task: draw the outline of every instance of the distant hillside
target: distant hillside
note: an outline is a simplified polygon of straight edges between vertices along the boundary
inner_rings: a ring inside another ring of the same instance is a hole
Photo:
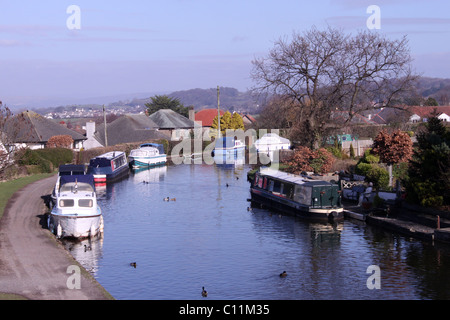
[[[195,88],[197,89],[193,89],[173,92],[167,95],[173,98],[179,99],[184,106],[194,106],[195,111],[207,108],[217,108],[217,88],[203,89]],[[239,92],[236,88],[222,87],[220,89],[220,107],[224,110],[237,111],[251,113],[257,111],[257,104],[252,96],[250,92]],[[143,106],[147,103],[151,102],[151,97],[141,99],[134,99],[125,102],[121,101],[110,103],[109,106],[130,106],[134,107],[138,105]]]
[[[168,95],[177,98],[186,106],[193,106],[197,110],[208,108],[217,108],[217,88],[203,89],[194,89],[174,92]],[[220,89],[220,105],[221,109],[233,111],[247,111],[256,109],[257,104],[252,96],[250,92],[239,92],[236,88],[222,87]]]
[[[403,102],[409,105],[422,105],[426,98],[433,97],[441,106],[450,104],[450,79],[422,77],[419,78],[415,87],[415,94],[409,94],[404,98]],[[123,99],[109,103],[105,100],[89,104],[73,104],[64,106],[35,109],[32,109],[41,114],[49,112],[60,112],[64,110],[72,110],[78,108],[100,109],[102,104],[106,105],[108,110],[121,109],[120,112],[133,112],[145,110],[145,104],[151,102],[151,97],[156,94],[150,94],[145,98],[136,98],[136,96],[145,97],[147,94],[135,94],[135,98],[125,97]],[[257,100],[249,91],[245,92],[241,92],[234,88],[226,87],[220,87],[220,106],[222,110],[238,111],[243,113],[258,114],[262,110],[257,106],[264,104]],[[196,111],[207,108],[217,108],[217,88],[203,89],[193,89],[173,92],[166,94],[171,97],[178,98],[184,106],[194,106]]]
[[[435,99],[441,105],[450,105],[450,79],[437,78],[421,77],[418,81],[416,87],[418,95],[425,98],[431,97]]]

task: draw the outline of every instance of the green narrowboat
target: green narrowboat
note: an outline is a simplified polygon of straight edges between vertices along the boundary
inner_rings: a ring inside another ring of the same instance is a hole
[[[341,193],[338,185],[327,181],[317,180],[268,168],[262,168],[255,173],[254,179],[251,183],[251,198],[252,202],[258,203],[269,208],[299,217],[317,221],[338,221],[344,219],[341,197]]]

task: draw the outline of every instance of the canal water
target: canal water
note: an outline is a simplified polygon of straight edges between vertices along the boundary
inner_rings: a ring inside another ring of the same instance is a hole
[[[240,300],[247,299],[281,300],[322,299],[450,299],[450,246],[429,243],[395,234],[355,221],[346,220],[336,225],[305,222],[296,218],[257,208],[249,209],[249,184],[245,178],[250,168],[245,165],[231,165],[227,166],[183,164],[131,172],[128,178],[98,191],[104,218],[104,235],[100,238],[78,242],[64,241],[65,246],[82,265],[117,299],[181,300],[204,299],[201,295],[202,286],[208,291],[208,299]],[[285,270],[288,276],[283,278],[278,275]]]

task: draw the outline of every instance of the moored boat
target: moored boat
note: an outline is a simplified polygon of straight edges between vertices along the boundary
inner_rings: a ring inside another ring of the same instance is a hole
[[[87,166],[83,165],[65,164],[59,166],[58,174],[55,186],[52,192],[51,197],[53,204],[56,200],[56,194],[59,189],[60,185],[60,178],[61,176],[72,175],[85,175],[86,173],[86,167]]]
[[[244,152],[245,148],[245,144],[240,140],[233,137],[219,137],[215,142],[215,146],[213,152],[214,157],[221,156],[234,156]]]
[[[128,159],[130,167],[135,168],[156,166],[165,164],[167,160],[167,156],[164,152],[164,148],[162,144],[148,143],[144,143],[146,144],[141,144],[139,148],[131,150]]]
[[[125,176],[129,173],[129,169],[127,159],[125,153],[121,151],[112,151],[91,159],[88,168],[88,174],[92,174],[94,178],[94,182],[97,184],[105,184],[108,182],[112,182],[121,178]]]
[[[56,201],[54,206],[48,217],[48,228],[59,238],[83,238],[96,236],[103,231],[103,219],[101,209],[97,202],[93,177],[92,175],[69,175],[60,177],[60,185],[56,195]]]
[[[304,177],[268,168],[262,168],[255,173],[254,179],[251,184],[251,200],[275,210],[316,221],[338,221],[344,218],[340,191],[338,185],[325,181],[311,179]]]

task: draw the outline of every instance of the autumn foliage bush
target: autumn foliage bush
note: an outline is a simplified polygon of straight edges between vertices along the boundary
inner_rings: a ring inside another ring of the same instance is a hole
[[[47,142],[46,147],[49,148],[71,148],[73,144],[74,141],[70,135],[58,135],[56,136],[52,136]]]
[[[410,137],[408,133],[398,130],[396,130],[390,134],[385,130],[381,130],[376,137],[374,141],[372,152],[375,154],[379,155],[381,162],[388,164],[394,164],[407,161],[411,159],[413,151],[413,145]]]
[[[286,163],[288,166],[287,171],[292,173],[299,174],[303,171],[312,171],[315,173],[322,174],[330,171],[335,160],[334,156],[330,152],[324,148],[312,151],[309,147],[301,146],[296,148],[292,157]]]

